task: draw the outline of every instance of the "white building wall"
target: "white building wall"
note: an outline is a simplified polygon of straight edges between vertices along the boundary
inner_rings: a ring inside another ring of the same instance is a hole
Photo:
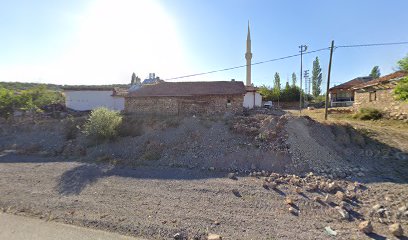
[[[251,109],[255,107],[261,107],[262,103],[262,97],[259,93],[255,92],[247,92],[244,96],[244,98],[243,107]]]
[[[81,111],[85,111],[92,110],[99,107],[105,107],[110,109],[119,111],[124,110],[124,98],[119,96],[113,97],[112,94],[112,90],[106,91],[84,90],[80,90],[76,91],[66,90],[64,93],[66,98],[65,103],[66,101],[66,107],[74,110]]]

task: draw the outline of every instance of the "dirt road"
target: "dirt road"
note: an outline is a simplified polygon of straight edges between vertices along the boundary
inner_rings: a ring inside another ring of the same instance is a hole
[[[187,236],[191,239],[205,239],[208,233],[220,234],[225,239],[325,239],[329,237],[324,228],[328,226],[337,231],[337,239],[364,239],[368,237],[357,230],[358,218],[363,219],[368,208],[378,201],[383,201],[385,193],[393,198],[393,202],[387,205],[391,211],[407,200],[408,191],[405,184],[381,183],[368,184],[368,189],[361,194],[358,206],[358,215],[350,220],[340,220],[338,214],[332,207],[315,202],[311,199],[320,194],[312,193],[296,194],[292,186],[280,186],[278,191],[263,188],[261,179],[250,177],[240,177],[236,180],[226,178],[224,173],[176,168],[157,168],[139,167],[135,169],[116,167],[105,165],[94,165],[75,162],[59,162],[54,159],[10,154],[0,157],[0,206],[6,213],[29,216],[42,219],[110,231],[132,236],[138,236],[150,239],[173,239],[173,235]],[[300,210],[297,216],[288,212],[288,206],[283,202],[288,196],[294,199],[295,207]],[[376,236],[389,236],[387,225],[374,222]],[[408,229],[408,225],[404,222],[403,228]]]
[[[135,238],[108,232],[85,228],[64,224],[52,222],[46,222],[42,220],[6,214],[0,214],[0,239],[15,240],[24,240],[28,239],[33,240],[53,240],[57,239],[62,240],[75,240],[79,239],[94,240],[109,240],[113,239],[122,240],[142,240]]]

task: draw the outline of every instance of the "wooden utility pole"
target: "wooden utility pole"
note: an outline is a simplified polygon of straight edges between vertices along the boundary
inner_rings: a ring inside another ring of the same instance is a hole
[[[300,47],[299,45],[301,56],[301,61],[300,78],[300,91],[299,108],[299,113],[301,116],[302,104],[302,86],[303,70],[303,51],[304,53],[307,49],[307,46],[305,45],[301,45]]]
[[[330,56],[328,69],[328,73],[327,86],[326,91],[325,108],[325,120],[327,120],[328,114],[329,95],[330,78],[331,74],[332,59],[334,47],[334,40],[332,40],[331,45],[330,52]]]

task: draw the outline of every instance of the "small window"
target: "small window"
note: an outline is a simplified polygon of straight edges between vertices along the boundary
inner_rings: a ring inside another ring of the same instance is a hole
[[[374,92],[370,92],[369,95],[369,100],[370,102],[375,101],[376,101],[376,91],[372,91]]]
[[[230,107],[231,105],[231,100],[229,99],[227,99],[227,107]]]

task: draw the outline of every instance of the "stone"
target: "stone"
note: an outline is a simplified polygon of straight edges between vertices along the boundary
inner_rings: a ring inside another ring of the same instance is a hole
[[[400,224],[398,223],[397,223],[390,225],[389,228],[390,233],[397,237],[402,237],[404,233],[402,228]]]
[[[300,187],[296,187],[295,190],[295,191],[297,194],[301,194],[302,193],[302,189]]]
[[[368,234],[372,233],[373,229],[371,222],[372,221],[362,221],[358,226],[359,230],[367,234]]]
[[[292,205],[294,203],[292,199],[290,197],[286,197],[285,199],[285,203],[289,205]]]
[[[222,240],[222,237],[219,235],[210,233],[207,238],[209,240]]]
[[[327,186],[327,190],[330,192],[333,192],[339,188],[338,184],[335,182],[331,182],[333,183],[329,183]]]
[[[342,192],[341,191],[337,191],[335,195],[335,197],[341,201],[347,200],[346,199],[346,195]]]
[[[373,210],[377,212],[379,210],[383,208],[385,208],[380,204],[375,204],[372,208]]]
[[[335,207],[335,208],[339,213],[341,215],[342,219],[348,220],[350,217],[349,213],[344,209],[339,206]]]
[[[318,202],[322,201],[320,200],[322,199],[318,196],[314,196],[313,199],[313,201]]]
[[[215,169],[215,167],[209,167],[210,172],[211,171],[214,171]]]
[[[292,207],[289,207],[288,210],[291,214],[296,215],[298,215],[298,210]]]
[[[366,175],[362,172],[358,172],[357,175],[359,177],[364,177]]]
[[[228,176],[228,178],[233,180],[237,180],[237,177],[235,173],[229,173]]]

